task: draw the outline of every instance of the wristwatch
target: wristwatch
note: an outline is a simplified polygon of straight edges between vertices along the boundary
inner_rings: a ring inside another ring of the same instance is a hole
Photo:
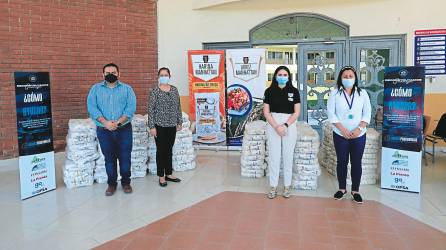
[[[284,126],[288,128],[289,126],[285,121]]]
[[[117,126],[120,127],[122,126],[122,123],[120,122],[118,122]]]
[[[362,131],[365,129],[366,128],[364,128],[360,126],[358,126],[359,130]]]

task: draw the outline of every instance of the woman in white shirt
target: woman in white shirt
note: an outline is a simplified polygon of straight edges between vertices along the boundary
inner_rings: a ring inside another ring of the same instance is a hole
[[[371,113],[371,106],[369,97],[366,91],[359,88],[356,70],[350,66],[346,66],[340,70],[337,81],[337,86],[330,94],[327,105],[328,119],[333,125],[333,139],[337,157],[337,174],[339,189],[334,195],[334,199],[341,200],[347,193],[346,189],[347,167],[350,158],[351,164],[351,173],[352,185],[351,194],[354,201],[358,203],[364,202],[359,192],[362,172],[362,167],[361,163],[366,141],[366,126],[370,123]]]

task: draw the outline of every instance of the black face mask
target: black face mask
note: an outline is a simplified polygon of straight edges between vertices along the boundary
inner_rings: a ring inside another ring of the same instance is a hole
[[[118,77],[116,75],[112,74],[109,74],[105,75],[104,79],[109,83],[113,83],[117,81],[118,79]]]

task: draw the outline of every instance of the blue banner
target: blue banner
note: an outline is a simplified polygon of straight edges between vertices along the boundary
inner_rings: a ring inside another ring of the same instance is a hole
[[[19,157],[19,162],[21,189],[21,198],[24,199],[55,189],[55,174],[53,144],[51,104],[50,81],[48,72],[15,72],[16,107]]]
[[[383,147],[419,152],[421,151],[422,143],[423,109],[424,111],[424,86],[425,82],[424,67],[388,67],[385,69],[384,84],[384,109],[383,132]]]
[[[422,138],[423,121],[425,76],[424,67],[386,67],[384,74],[384,114],[382,138],[382,146],[381,187],[390,189],[413,192],[420,192],[421,180],[421,160]]]

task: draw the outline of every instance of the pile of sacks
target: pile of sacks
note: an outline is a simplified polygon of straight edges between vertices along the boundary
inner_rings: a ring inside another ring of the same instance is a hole
[[[133,142],[131,156],[131,178],[137,178],[144,177],[147,173],[148,151],[149,144],[148,127],[147,122],[148,124],[148,117],[143,115],[135,114],[132,120],[132,128]]]
[[[66,138],[66,160],[63,169],[63,179],[66,186],[70,188],[85,186],[93,184],[93,173],[95,165],[95,161],[99,156],[97,149],[96,126],[94,122],[90,119],[69,119],[69,125],[68,134]]]
[[[298,132],[297,135],[297,139],[294,152],[294,160],[293,169],[292,186],[294,189],[307,190],[316,190],[318,185],[318,177],[321,173],[321,169],[320,169],[317,156],[319,151],[320,142],[319,141],[319,134],[307,123],[298,121],[296,124]]]
[[[266,159],[266,122],[259,120],[246,123],[243,139],[242,149],[241,164],[241,176],[253,178],[259,178],[265,176],[265,172],[267,165],[265,161]]]
[[[173,171],[184,171],[194,169],[197,167],[195,161],[196,155],[194,151],[193,144],[192,130],[190,129],[191,123],[187,114],[183,112],[182,115],[182,129],[176,133],[176,138],[175,143],[173,147]]]
[[[379,166],[381,138],[380,134],[376,130],[372,128],[368,128],[366,135],[366,143],[365,150],[363,155],[362,164],[362,171],[361,184],[375,184],[377,179],[379,176]],[[333,133],[332,124],[327,121],[323,124],[324,137],[319,158],[322,166],[327,169],[329,173],[336,176],[336,167],[337,165],[336,154],[333,142]],[[349,162],[348,168],[347,183],[351,185],[351,176],[350,171],[351,167]]]
[[[173,170],[176,171],[184,171],[194,169],[196,168],[196,163],[195,161],[196,155],[194,151],[193,144],[192,132],[190,128],[191,123],[187,114],[183,112],[182,115],[182,130],[176,132],[176,136],[175,143],[173,147],[173,158],[172,156]],[[148,151],[149,161],[147,165],[148,172],[151,174],[157,174],[156,157],[156,145],[154,137],[150,136],[148,140]]]

